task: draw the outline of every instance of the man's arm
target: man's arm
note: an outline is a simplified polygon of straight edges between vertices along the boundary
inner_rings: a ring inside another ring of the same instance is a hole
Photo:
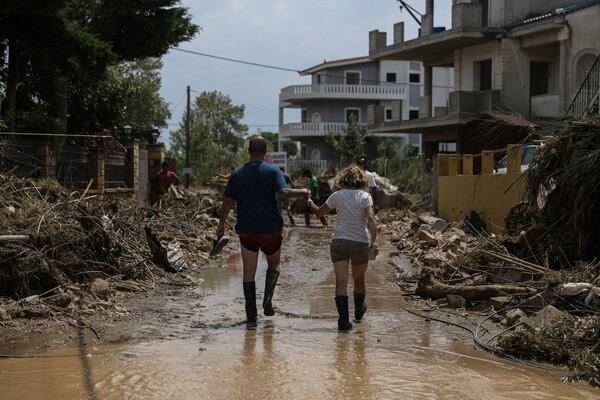
[[[286,198],[289,198],[301,196],[307,196],[311,192],[307,189],[300,189],[285,187],[287,188],[282,188],[278,190],[278,192],[282,197]]]
[[[231,198],[225,197],[222,204],[220,212],[220,218],[219,223],[216,230],[216,236],[222,236],[225,231],[225,223],[228,217],[230,210],[235,206],[235,200]]]

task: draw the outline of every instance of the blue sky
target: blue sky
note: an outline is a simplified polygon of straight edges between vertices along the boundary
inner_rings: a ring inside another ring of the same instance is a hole
[[[405,21],[405,40],[416,38],[418,26],[406,10],[400,11],[398,0],[182,0],[182,4],[189,9],[194,22],[203,28],[194,40],[180,44],[178,48],[216,56],[298,70],[302,70],[329,60],[368,55],[368,32],[376,29],[387,32],[388,44],[393,40],[393,24]],[[161,132],[161,141],[168,143],[168,131],[178,129],[185,109],[185,92],[187,84],[192,88],[192,99],[203,91],[218,91],[229,96],[234,104],[246,106],[245,117],[242,122],[249,125],[249,133],[254,134],[257,130],[278,132],[278,95],[282,88],[291,85],[309,83],[310,77],[300,77],[297,73],[253,66],[171,50],[163,59],[161,96],[170,104],[172,114],[169,129]],[[436,17],[434,25],[449,27],[451,0],[435,0]],[[406,2],[423,14],[425,10],[425,0],[407,0]],[[294,115],[286,114],[286,122],[293,122]]]

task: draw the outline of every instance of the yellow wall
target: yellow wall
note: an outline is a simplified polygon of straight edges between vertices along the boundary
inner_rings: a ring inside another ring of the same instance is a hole
[[[502,233],[505,227],[504,219],[513,205],[521,201],[526,181],[526,172],[521,174],[521,145],[509,145],[506,150],[508,157],[507,174],[495,174],[493,171],[494,151],[483,151],[481,155],[482,173],[478,175],[472,175],[472,165],[474,155],[459,155],[439,154],[436,161],[437,185],[437,209],[439,217],[449,221],[459,221],[464,219],[466,214],[471,210],[475,210],[486,223],[488,233]]]
[[[438,177],[438,216],[448,221],[459,221],[464,219],[466,214],[471,210],[479,211],[481,218],[487,223],[487,231],[491,233],[501,233],[504,229],[504,218],[514,204],[521,201],[526,179],[525,174],[513,173],[509,174],[494,174],[443,176]]]

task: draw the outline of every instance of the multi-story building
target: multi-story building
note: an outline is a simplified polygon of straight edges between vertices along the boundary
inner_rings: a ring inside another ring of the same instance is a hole
[[[368,127],[374,132],[418,132],[422,134],[424,152],[429,156],[440,151],[444,146],[453,145],[461,152],[461,128],[484,112],[498,111],[521,115],[542,125],[545,120],[571,113],[582,114],[597,97],[600,81],[595,74],[588,75],[600,54],[600,24],[600,0],[528,0],[453,0],[451,29],[437,29],[433,27],[434,0],[426,0],[426,11],[421,20],[420,37],[405,42],[403,21],[395,25],[393,43],[388,45],[386,41],[386,33],[375,31],[369,32],[370,58],[377,60],[419,60],[424,65],[424,93],[419,102],[419,118],[388,122],[377,117]],[[448,94],[446,107],[434,104],[434,70],[438,67],[452,67],[454,71],[454,90]]]
[[[296,85],[283,88],[279,96],[279,141],[292,140],[300,142],[302,163],[317,169],[325,169],[328,160],[333,160],[333,150],[325,141],[326,134],[331,133],[340,134],[347,130],[349,119],[354,116],[359,125],[366,126],[376,107],[385,121],[405,120],[418,117],[419,109],[419,100],[423,95],[423,70],[420,62],[374,60],[368,57],[352,58],[325,62],[300,72],[301,75],[311,76],[311,83],[306,85]],[[420,135],[399,134],[396,131],[376,134],[380,136],[402,137],[402,147],[410,145],[420,149]],[[285,110],[291,108],[300,109],[300,122],[287,123],[284,119]],[[445,86],[452,80],[446,77]]]

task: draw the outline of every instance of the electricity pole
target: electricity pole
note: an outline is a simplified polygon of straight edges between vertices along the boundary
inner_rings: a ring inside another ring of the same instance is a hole
[[[186,189],[189,188],[189,184],[191,171],[190,164],[190,86],[187,86],[186,95],[187,93],[187,104],[185,122],[185,154],[184,177],[184,185]]]

